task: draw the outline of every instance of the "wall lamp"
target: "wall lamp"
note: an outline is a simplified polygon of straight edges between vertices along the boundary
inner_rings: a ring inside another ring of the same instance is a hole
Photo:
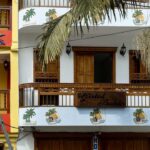
[[[9,68],[9,63],[6,59],[3,63],[5,71],[6,70]]]
[[[66,52],[69,56],[70,52],[71,54],[72,48],[69,42],[68,43],[66,47]]]
[[[125,47],[124,42],[120,50],[120,53],[123,57],[125,55],[126,51],[126,45]]]

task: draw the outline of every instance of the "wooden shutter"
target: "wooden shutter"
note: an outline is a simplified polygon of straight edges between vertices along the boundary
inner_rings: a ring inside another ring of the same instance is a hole
[[[42,69],[42,65],[38,60],[38,51],[36,51],[38,50],[34,51],[34,74],[35,82],[58,82],[59,80],[59,58],[57,58],[57,59],[53,61],[48,63],[45,68],[43,72]]]
[[[145,67],[140,59],[140,54],[138,59],[134,50],[131,50],[129,53],[129,61],[130,71],[129,69],[130,73],[130,82],[140,82],[138,83],[144,82],[148,82],[150,80],[148,76],[148,73],[146,67]]]
[[[80,53],[76,54],[75,74],[75,82],[80,83],[93,83],[94,81],[94,56],[89,54],[78,54]]]

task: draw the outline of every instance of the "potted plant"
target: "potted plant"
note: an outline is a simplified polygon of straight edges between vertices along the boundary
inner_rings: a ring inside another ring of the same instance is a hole
[[[136,110],[133,114],[133,115],[135,118],[134,117],[135,121],[136,122],[144,122],[146,119],[145,114],[143,110],[144,109],[139,109],[141,108],[137,109]]]
[[[26,120],[27,123],[30,123],[32,121],[30,120],[33,116],[37,115],[36,114],[33,108],[29,109],[27,109],[27,110],[23,116],[23,119]]]
[[[135,11],[132,16],[134,19],[135,20],[133,20],[135,24],[139,24],[144,23],[144,15],[142,11],[143,10],[135,10]]]
[[[45,115],[46,115],[46,119],[48,123],[56,123],[60,122],[60,119],[58,114],[55,108],[51,108],[53,109],[49,109],[48,113],[47,111]]]
[[[95,108],[95,110],[94,108],[92,112],[90,112],[91,119],[90,119],[93,124],[98,123],[102,123],[106,120],[104,120],[102,112],[97,108]]]
[[[57,18],[56,11],[55,9],[50,9],[45,13],[46,19],[47,22]]]

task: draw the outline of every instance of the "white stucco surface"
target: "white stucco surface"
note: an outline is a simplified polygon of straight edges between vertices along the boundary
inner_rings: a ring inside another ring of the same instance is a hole
[[[100,27],[98,28],[92,28],[89,34],[84,34],[86,35],[82,39],[73,35],[72,36],[70,42],[71,45],[74,46],[105,47],[117,47],[116,58],[116,83],[129,83],[129,50],[136,49],[134,42],[135,35],[139,32],[138,31],[123,33],[125,34],[121,34],[106,36],[99,36],[105,34],[118,32],[123,31],[131,30],[133,28],[113,27]],[[19,50],[19,82],[22,83],[26,83],[33,82],[33,48],[36,47],[37,43],[36,37],[40,34],[39,28],[34,28],[33,30],[29,28],[28,30],[25,29],[21,31],[19,45],[20,49]],[[65,51],[65,46],[60,57],[60,82],[63,83],[73,83],[74,81],[74,55],[72,51],[70,55],[67,55]],[[120,53],[120,49],[123,43],[125,44],[127,51],[125,55],[126,56],[121,56]],[[98,36],[97,37],[91,38],[89,38],[94,36]],[[28,33],[31,32],[30,34]]]
[[[17,143],[17,150],[34,150],[34,138],[32,133],[28,133],[27,132],[20,134],[19,139],[20,139]]]

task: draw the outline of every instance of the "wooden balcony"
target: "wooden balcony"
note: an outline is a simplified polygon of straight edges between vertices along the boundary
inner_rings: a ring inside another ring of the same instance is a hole
[[[62,7],[66,8],[70,6],[69,1],[70,0],[19,0],[19,9],[31,7]]]
[[[133,83],[150,83],[150,74],[144,73],[132,73],[130,77],[130,82]]]
[[[7,6],[0,6],[0,28],[9,29],[10,31],[11,27],[12,17],[11,7]]]
[[[9,90],[0,90],[0,111],[9,111]]]
[[[94,84],[86,84],[64,83],[53,83],[49,84],[45,83],[27,83],[29,84],[24,84],[20,85],[20,107],[48,106],[73,107],[71,106],[80,107],[94,107],[95,105],[99,107],[110,107],[111,105],[115,107],[150,107],[150,85],[148,84]],[[103,95],[102,103],[98,100],[102,98],[101,94],[102,95]],[[92,103],[95,101],[99,103]],[[112,96],[107,96],[110,95]]]

